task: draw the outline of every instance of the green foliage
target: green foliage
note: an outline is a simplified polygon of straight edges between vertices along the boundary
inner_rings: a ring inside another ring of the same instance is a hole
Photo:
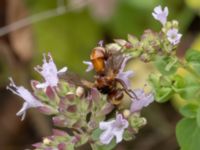
[[[198,105],[196,104],[191,103],[187,104],[184,106],[180,108],[180,112],[184,117],[191,118],[195,118],[197,113],[198,107]]]
[[[102,130],[98,128],[96,129],[92,132],[92,134],[91,138],[96,141],[98,141],[101,133],[102,133]]]
[[[133,132],[128,131],[130,130],[125,130],[123,137],[123,138],[125,141],[129,141],[133,139],[134,137],[132,133]]]
[[[161,73],[165,75],[169,75],[174,74],[179,66],[178,63],[178,59],[176,57],[168,56],[157,56],[155,59],[155,64],[158,69]]]
[[[189,75],[188,75],[184,77],[177,75],[175,75],[173,82],[174,82],[173,87],[172,87],[175,92],[179,94],[182,98],[189,101],[194,100],[199,100],[200,98],[200,84],[193,76]]]
[[[92,149],[95,150],[113,150],[116,146],[116,142],[114,138],[108,145],[102,145],[98,143],[92,144],[91,145]]]
[[[173,94],[174,93],[172,88],[171,87],[171,83],[170,79],[165,76],[155,75],[156,74],[151,74],[149,77],[149,81],[152,86],[154,92],[155,100],[160,103],[165,102],[170,99],[170,98]]]
[[[200,128],[197,124],[196,120],[194,119],[185,118],[181,120],[177,125],[176,130],[176,134],[179,145],[180,143],[181,149],[182,150],[199,150],[200,144]]]
[[[199,51],[190,49],[190,50],[187,51],[185,58],[190,65],[200,74],[200,52]]]
[[[162,56],[156,57],[155,61],[155,65],[156,65],[161,74],[162,75],[151,75],[149,79],[155,93],[156,101],[160,102],[164,102],[168,100],[174,93],[178,94],[188,103],[180,108],[180,112],[185,118],[183,119],[177,124],[176,131],[177,138],[182,150],[198,150],[200,146],[200,89],[200,75],[199,77],[200,69],[200,52],[193,50],[188,50],[185,56],[185,62],[179,61],[177,57],[166,56]],[[176,74],[178,67],[182,67],[189,73],[181,76]]]

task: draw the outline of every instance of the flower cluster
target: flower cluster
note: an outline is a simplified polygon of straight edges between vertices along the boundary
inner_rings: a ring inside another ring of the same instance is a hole
[[[146,30],[140,39],[130,34],[127,41],[119,39],[113,43],[105,45],[100,41],[99,46],[93,49],[90,56],[90,61],[84,61],[82,62],[88,66],[85,72],[94,71],[94,82],[79,78],[67,72],[67,67],[58,70],[50,53],[47,57],[44,53],[43,64],[34,68],[43,77],[44,81],[41,83],[38,81],[32,81],[31,84],[34,92],[30,92],[22,86],[16,86],[12,78],[9,78],[11,83],[7,87],[10,91],[24,99],[24,104],[17,114],[17,115],[21,115],[24,120],[27,109],[35,107],[44,114],[51,115],[53,124],[64,130],[53,130],[53,135],[44,138],[43,142],[32,145],[37,149],[46,149],[50,148],[65,149],[73,149],[86,143],[90,144],[92,148],[103,149],[103,145],[115,145],[123,140],[131,140],[141,127],[146,124],[146,119],[141,116],[140,111],[154,101],[154,96],[151,92],[147,93],[144,89],[131,89],[130,79],[135,73],[131,70],[125,71],[126,65],[130,59],[138,57],[144,62],[148,62],[157,58],[157,55],[165,56],[166,55],[172,55],[175,48],[180,41],[182,35],[178,31],[178,25],[177,21],[167,21],[168,9],[166,6],[163,11],[161,6],[157,6],[152,14],[154,18],[162,24],[162,30],[158,33],[150,30]],[[124,100],[129,101],[130,106],[120,106]],[[175,62],[176,61],[172,61],[167,67],[168,70]],[[123,98],[123,94],[127,94],[130,98]],[[70,134],[65,131],[66,128],[71,129]]]
[[[123,140],[126,132],[131,131],[135,131],[131,134],[128,135],[130,140],[136,132],[142,126],[146,123],[145,119],[141,117],[137,113],[144,107],[145,107],[153,101],[153,94],[146,95],[140,89],[140,92],[134,91],[130,100],[131,106],[123,110],[119,110],[117,105],[111,101],[109,93],[104,94],[94,85],[90,87],[84,82],[91,83],[90,81],[82,80],[69,75],[66,67],[58,71],[51,55],[48,53],[48,61],[44,53],[44,55],[42,67],[38,66],[34,68],[44,79],[43,83],[33,80],[31,84],[34,92],[30,92],[22,86],[16,86],[12,78],[9,78],[11,83],[7,87],[10,91],[24,99],[24,104],[17,114],[18,115],[22,115],[22,121],[25,117],[26,111],[30,108],[36,108],[41,112],[48,115],[52,115],[52,121],[55,126],[63,128],[70,128],[73,132],[73,136],[64,131],[57,130],[53,129],[53,135],[44,138],[43,142],[32,145],[37,149],[41,149],[59,147],[67,148],[68,146],[75,147],[79,146],[87,142],[91,141],[91,145],[96,145],[100,146],[110,144],[114,137],[116,137],[116,144]],[[113,54],[113,56],[107,60],[103,60],[106,62],[105,70],[109,70],[113,69],[116,73],[112,82],[119,80],[124,83],[124,87],[131,91],[130,81],[129,80],[133,75],[133,71],[124,71],[127,63],[131,58],[129,55],[124,55],[120,52],[116,57],[114,52],[109,54]],[[83,62],[89,65],[89,69],[86,70],[86,72],[92,69],[95,70],[95,65],[91,62]],[[113,116],[113,111],[116,107],[116,119],[112,118],[105,119],[109,115]],[[109,64],[114,61],[120,62],[118,67]],[[92,138],[96,131],[97,129],[99,134],[98,139]],[[105,48],[106,51],[112,51],[108,48]],[[77,84],[78,81],[83,84]]]
[[[152,14],[154,18],[160,22],[162,22],[160,23],[164,26],[162,27],[169,26],[170,26],[170,23],[166,24],[167,23],[168,9],[166,6],[163,11],[161,6],[158,6],[154,8],[154,12]],[[167,38],[172,45],[177,45],[179,43],[182,36],[182,34],[178,33],[178,29],[177,28],[172,26],[173,27],[168,27],[168,30],[166,32]]]
[[[161,6],[157,6],[152,13],[152,17],[153,16],[155,20],[159,21],[162,25],[161,31],[157,32],[153,31],[149,29],[144,31],[144,32],[139,39],[135,36],[130,34],[128,36],[128,40],[120,39],[115,40],[115,42],[108,45],[108,47],[117,50],[119,50],[123,49],[125,53],[130,53],[132,57],[137,58],[139,57],[143,62],[147,62],[154,61],[158,55],[161,56],[170,56],[174,55],[176,49],[181,40],[182,34],[179,33],[178,28],[178,23],[176,20],[168,21],[167,19],[169,12],[167,7],[162,8]]]

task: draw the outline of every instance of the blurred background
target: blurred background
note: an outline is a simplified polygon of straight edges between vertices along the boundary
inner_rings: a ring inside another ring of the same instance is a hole
[[[151,14],[154,7],[158,5],[168,6],[169,10],[169,20],[176,19],[180,22],[180,32],[184,35],[181,43],[178,49],[178,54],[180,57],[184,55],[185,50],[191,47],[200,50],[200,0],[178,0],[174,1],[152,0],[142,0],[138,1],[134,0],[0,0],[0,150],[19,150],[31,148],[31,144],[41,141],[43,136],[50,135],[52,126],[50,119],[34,110],[29,110],[26,119],[22,122],[15,114],[20,109],[23,102],[22,100],[5,89],[8,82],[8,77],[12,76],[18,85],[23,85],[30,89],[29,81],[32,79],[39,79],[38,75],[33,71],[33,66],[42,63],[42,53],[47,52],[51,52],[58,67],[68,66],[69,70],[75,72],[88,79],[93,75],[85,73],[86,66],[81,62],[84,60],[89,60],[89,55],[92,48],[95,47],[99,40],[104,40],[106,44],[117,38],[126,38],[128,33],[138,36],[142,34],[144,30],[149,28],[159,32],[161,26],[158,22],[154,20]],[[181,117],[178,112],[178,107],[182,104],[179,98],[175,97],[170,102],[163,104],[153,104],[142,112],[148,121],[148,125],[141,129],[135,140],[130,142],[123,142],[117,146],[116,150],[179,150],[175,135],[175,126],[177,122]],[[148,74],[153,71],[153,66],[144,64],[135,61],[129,62],[129,68],[136,71],[136,75],[133,81],[134,87],[143,87]],[[90,149],[86,146],[79,149]]]

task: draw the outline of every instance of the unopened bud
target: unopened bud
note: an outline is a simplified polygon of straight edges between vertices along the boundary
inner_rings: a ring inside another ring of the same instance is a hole
[[[172,23],[173,27],[178,28],[178,21],[177,20],[173,20]]]
[[[44,137],[43,142],[45,145],[48,145],[52,142],[47,138],[45,138]]]
[[[121,46],[119,46],[119,45],[115,43],[110,43],[112,44],[108,44],[107,43],[106,48],[112,51],[117,51],[121,50]]]
[[[167,22],[166,24],[166,28],[169,29],[171,28],[172,24],[171,22]]]
[[[130,115],[130,110],[126,109],[123,111],[123,114],[124,118],[128,118]]]
[[[125,46],[127,42],[128,41],[126,41],[122,39],[115,39],[114,41],[121,46]]]
[[[76,90],[76,94],[79,98],[80,97],[84,95],[84,88],[83,88],[79,86]]]

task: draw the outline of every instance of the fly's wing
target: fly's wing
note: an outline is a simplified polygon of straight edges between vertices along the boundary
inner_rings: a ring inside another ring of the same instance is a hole
[[[68,71],[63,75],[59,77],[64,80],[70,84],[77,86],[80,86],[87,89],[90,88],[91,88],[93,87],[93,83],[89,81],[86,81],[88,80],[82,78],[76,74]]]
[[[113,72],[113,73],[117,74],[119,71],[122,65],[125,58],[124,57],[122,53],[120,52],[117,52],[113,53],[109,54],[109,55],[108,59],[106,63],[106,67],[108,70],[108,71],[112,70]]]

